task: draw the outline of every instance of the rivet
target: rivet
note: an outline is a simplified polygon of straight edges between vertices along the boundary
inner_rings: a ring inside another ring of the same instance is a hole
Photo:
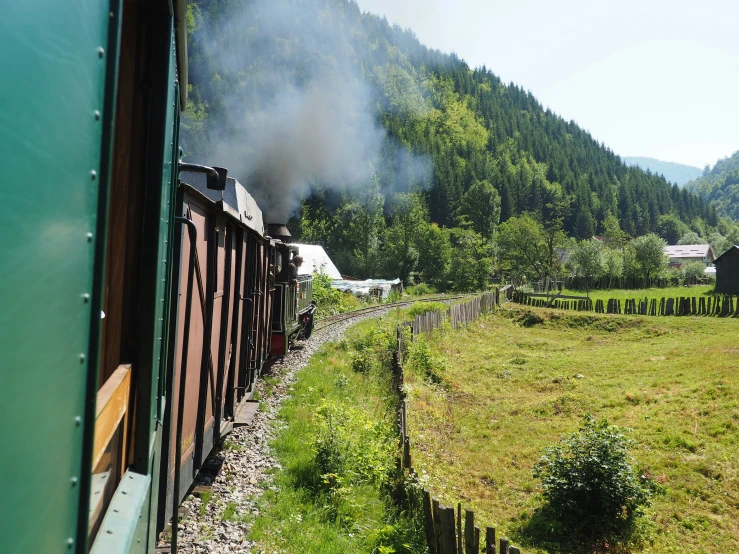
[[[99,47],[97,51],[98,53],[99,58],[102,59],[104,56],[104,52],[105,52],[103,48],[101,47]]]
[[[85,354],[80,354],[80,362],[82,365],[85,361]]]
[[[108,534],[113,534],[113,531],[109,529],[105,532]]]
[[[84,303],[88,303],[90,298],[90,295],[86,293],[84,294],[83,295],[83,301]]]
[[[68,548],[72,548],[72,547],[74,544],[74,539],[72,538],[68,538],[66,542],[68,547]]]
[[[114,12],[110,11],[112,12],[109,12],[109,16],[110,18],[114,18]]]
[[[76,477],[72,477],[71,480],[72,487],[75,487],[77,485],[78,479]]]
[[[119,510],[117,509],[113,509],[114,514],[115,513],[119,513]]]
[[[100,120],[101,116],[101,115],[100,111],[96,110],[94,112],[94,117],[96,121]]]
[[[95,170],[91,170],[91,179],[94,180],[96,179],[97,173]]]
[[[76,427],[80,427],[81,425],[81,418],[80,416],[76,416],[74,422],[75,420],[75,425]]]
[[[121,491],[122,494],[125,495],[128,493],[125,491]]]
[[[91,233],[87,233],[86,235],[88,244],[89,243],[91,243],[93,239],[93,234]]]

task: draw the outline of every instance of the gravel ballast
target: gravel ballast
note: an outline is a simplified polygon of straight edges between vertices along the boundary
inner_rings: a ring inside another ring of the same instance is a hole
[[[280,467],[271,452],[270,445],[278,429],[275,421],[283,401],[291,395],[297,372],[308,364],[311,357],[326,343],[340,339],[348,327],[364,319],[373,318],[383,315],[384,311],[359,315],[315,332],[308,341],[302,341],[283,359],[272,366],[269,373],[277,381],[268,397],[264,397],[264,384],[260,379],[256,388],[261,397],[260,408],[251,424],[234,430],[227,438],[229,448],[216,452],[209,461],[222,466],[216,477],[200,474],[195,482],[196,492],[204,487],[212,487],[212,496],[206,503],[196,494],[188,494],[180,509],[181,517],[179,527],[178,554],[226,554],[251,552],[254,545],[249,536],[251,525],[258,513],[259,498],[264,490],[272,486],[272,473]]]

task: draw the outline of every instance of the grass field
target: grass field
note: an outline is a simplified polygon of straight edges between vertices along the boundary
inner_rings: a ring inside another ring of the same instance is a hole
[[[554,552],[535,546],[526,535],[526,523],[542,502],[532,471],[542,449],[578,428],[586,412],[633,430],[629,436],[638,443],[631,454],[664,486],[665,494],[656,498],[649,514],[652,539],[634,552],[652,553],[691,552],[726,553],[739,551],[739,354],[739,319],[679,318],[653,318],[600,315],[514,307],[480,320],[465,331],[440,333],[430,341],[440,366],[441,385],[436,385],[407,369],[406,379],[412,403],[409,418],[415,469],[426,478],[431,489],[447,506],[460,502],[476,511],[480,525],[494,525],[528,553]]]
[[[697,286],[660,288],[655,288],[632,290],[613,289],[601,290],[590,290],[589,295],[593,302],[600,299],[605,302],[609,299],[613,298],[622,300],[629,299],[644,299],[645,297],[649,299],[673,298],[681,296],[690,297],[698,297],[711,294],[714,288],[713,286],[705,285],[695,285]],[[586,291],[574,291],[565,289],[562,294],[577,296],[587,296]]]
[[[252,552],[308,554],[329,554],[392,553],[421,554],[424,550],[422,530],[415,522],[395,509],[388,495],[395,472],[396,439],[395,402],[388,368],[373,355],[377,352],[388,359],[395,328],[403,316],[400,310],[389,313],[379,324],[374,320],[367,320],[352,327],[341,342],[326,344],[298,374],[298,379],[291,388],[292,395],[282,406],[277,424],[279,430],[273,445],[274,455],[281,466],[260,503],[260,512],[253,525],[250,537],[257,545]],[[359,371],[352,362],[360,353],[360,345],[364,345],[364,360],[370,362]]]

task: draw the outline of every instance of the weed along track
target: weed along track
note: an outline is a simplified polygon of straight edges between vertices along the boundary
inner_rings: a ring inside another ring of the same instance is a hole
[[[293,394],[298,371],[305,367],[313,355],[329,342],[341,340],[347,328],[362,320],[381,316],[388,311],[387,305],[359,313],[341,314],[343,318],[329,326],[316,329],[310,341],[306,341],[273,366],[259,383],[255,397],[260,405],[251,424],[237,428],[225,439],[220,450],[205,465],[212,470],[202,472],[188,497],[182,504],[180,529],[181,537],[179,552],[187,554],[225,554],[249,552],[256,545],[250,537],[252,525],[260,512],[259,501],[265,490],[273,489],[273,475],[280,467],[269,447],[282,424],[275,420],[283,402]]]

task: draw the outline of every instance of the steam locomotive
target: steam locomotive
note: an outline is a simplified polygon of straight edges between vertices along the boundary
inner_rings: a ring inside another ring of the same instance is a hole
[[[298,249],[265,225],[257,203],[225,169],[181,163],[179,144],[180,114],[187,102],[186,0],[86,0],[73,4],[43,1],[9,7],[0,23],[1,67],[5,86],[0,87],[0,234],[3,238],[3,268],[0,274],[0,419],[6,446],[0,455],[0,470],[6,477],[0,532],[0,551],[13,554],[40,553],[114,554],[154,552],[157,539],[216,442],[232,427],[234,413],[253,393],[255,383],[270,356],[283,355],[296,338],[310,335],[314,313],[310,276],[293,279],[288,269]],[[173,551],[176,547],[177,518],[173,519]]]

